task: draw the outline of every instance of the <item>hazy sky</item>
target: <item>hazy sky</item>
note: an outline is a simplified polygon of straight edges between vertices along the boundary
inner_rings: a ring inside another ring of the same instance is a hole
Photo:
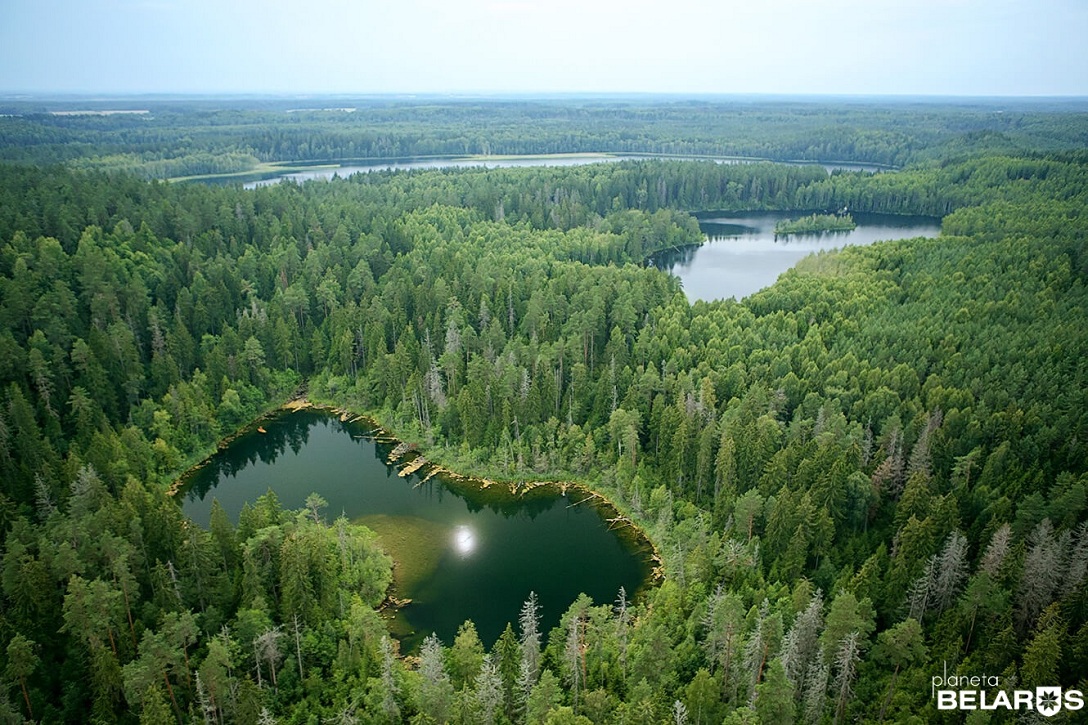
[[[1022,95],[1088,95],[1088,0],[0,0],[0,91],[120,93],[316,93],[607,92]]]

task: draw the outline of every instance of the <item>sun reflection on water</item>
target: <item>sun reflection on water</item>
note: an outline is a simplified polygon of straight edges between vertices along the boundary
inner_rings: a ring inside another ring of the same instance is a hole
[[[466,557],[472,554],[476,548],[477,544],[477,540],[476,535],[472,528],[465,526],[458,526],[454,533],[453,540],[454,548],[462,558]]]

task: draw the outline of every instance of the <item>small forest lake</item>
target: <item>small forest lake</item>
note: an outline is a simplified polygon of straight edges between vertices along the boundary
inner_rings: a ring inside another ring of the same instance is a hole
[[[865,213],[851,213],[858,226],[853,231],[794,234],[776,237],[774,230],[777,222],[806,216],[809,212],[746,212],[734,214],[699,214],[699,226],[707,238],[703,244],[658,252],[649,259],[651,264],[680,278],[689,301],[703,300],[708,301],[732,298],[740,300],[773,284],[779,276],[809,254],[849,246],[873,244],[878,241],[938,236],[941,222],[937,218]]]
[[[317,493],[327,500],[326,519],[331,521],[342,513],[351,521],[372,528],[393,560],[396,597],[413,601],[399,610],[389,627],[405,651],[414,650],[432,630],[449,646],[463,620],[471,619],[486,646],[497,640],[508,622],[516,624],[520,608],[533,590],[540,601],[542,631],[547,632],[582,592],[599,604],[614,601],[622,585],[630,596],[651,581],[651,545],[631,528],[611,529],[606,519],[617,515],[597,499],[584,501],[590,493],[570,487],[565,494],[555,485],[541,485],[514,496],[507,486],[481,487],[478,482],[454,480],[441,474],[427,478],[427,466],[402,478],[396,466],[386,463],[395,444],[377,442],[370,437],[375,425],[369,421],[345,422],[328,411],[310,409],[280,413],[260,421],[190,474],[179,494],[184,513],[200,526],[208,526],[213,498],[218,501],[235,524],[243,506],[272,489],[284,509],[301,509],[309,493]]]

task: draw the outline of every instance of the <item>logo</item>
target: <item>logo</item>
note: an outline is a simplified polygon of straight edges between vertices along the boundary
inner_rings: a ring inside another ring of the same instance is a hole
[[[1055,687],[1038,687],[1036,690],[1035,707],[1036,711],[1040,714],[1047,717],[1053,716],[1061,710],[1062,700],[1062,695],[1061,688]]]
[[[1084,706],[1084,697],[1081,691],[1052,686],[1041,686],[1033,690],[1004,688],[998,675],[969,675],[949,674],[946,662],[943,675],[933,677],[931,683],[931,695],[936,701],[937,709],[966,711],[977,710],[991,711],[1002,710],[1033,710],[1044,717],[1052,717],[1063,710],[1080,711]]]

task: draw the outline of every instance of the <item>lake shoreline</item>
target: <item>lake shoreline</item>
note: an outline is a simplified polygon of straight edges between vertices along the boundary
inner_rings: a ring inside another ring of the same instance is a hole
[[[507,481],[485,476],[460,473],[425,455],[428,451],[423,445],[406,441],[390,427],[382,423],[374,413],[360,413],[344,405],[329,401],[315,401],[304,395],[286,402],[278,411],[323,410],[339,417],[341,423],[369,421],[374,427],[369,436],[379,443],[396,443],[395,448],[387,458],[386,463],[398,468],[397,475],[403,478],[425,469],[424,482],[436,476],[444,478],[448,483],[484,490],[496,488],[513,497],[520,498],[535,491],[551,490],[563,496],[571,492],[581,493],[585,496],[569,505],[578,506],[588,502],[607,509],[616,515],[609,517],[602,514],[602,519],[608,522],[610,531],[630,530],[627,535],[639,548],[648,547],[650,568],[646,586],[659,585],[665,578],[664,559],[657,544],[647,533],[643,525],[637,522],[614,501],[584,482],[545,478],[537,480]]]
[[[250,432],[259,428],[261,423],[277,415],[295,400],[305,396],[303,391],[305,386],[300,384],[285,402],[266,407],[262,413],[215,442],[210,452],[186,467],[175,477],[166,490],[166,496],[173,498],[188,484],[191,477],[210,462],[212,458],[227,448],[238,439]]]
[[[485,476],[474,476],[455,471],[433,458],[427,447],[398,437],[393,428],[383,424],[374,413],[361,413],[341,401],[312,399],[303,385],[289,399],[271,408],[219,441],[212,453],[174,479],[167,493],[178,500],[195,476],[219,454],[243,436],[264,432],[263,427],[271,421],[303,411],[319,411],[337,419],[341,425],[355,425],[363,428],[353,438],[364,438],[393,449],[382,455],[382,461],[402,479],[417,473],[421,478],[416,487],[437,476],[450,491],[465,490],[487,491],[501,500],[526,499],[535,494],[570,498],[567,509],[586,504],[596,509],[601,520],[607,524],[608,530],[626,542],[625,546],[640,559],[643,573],[641,584],[628,595],[634,597],[661,584],[665,578],[664,559],[657,543],[648,535],[644,522],[636,521],[633,515],[604,494],[585,482],[549,479],[514,481]],[[400,636],[394,625],[403,607],[412,603],[411,593],[398,584],[404,572],[396,571],[407,564],[394,557],[394,575],[378,610],[393,632]],[[389,547],[383,543],[383,549],[390,553]]]
[[[779,164],[802,167],[819,166],[831,173],[836,170],[848,172],[877,173],[898,172],[901,168],[873,162],[806,159],[775,159],[767,157],[703,154],[677,154],[629,151],[582,151],[565,153],[516,154],[448,154],[388,157],[354,157],[338,159],[318,159],[261,161],[251,168],[229,172],[170,177],[164,180],[173,183],[199,183],[220,184],[236,182],[262,185],[318,170],[328,172],[327,179],[336,174],[342,178],[357,173],[393,169],[439,170],[453,168],[471,168],[496,166],[551,165],[547,163],[534,164],[530,162],[553,162],[561,166],[585,163],[603,163],[623,161],[683,161],[731,164]]]
[[[850,212],[856,227],[849,231],[780,234],[774,229],[780,221],[821,212],[810,209],[745,210],[703,210],[693,212],[704,238],[698,243],[671,250],[656,251],[643,261],[644,266],[652,266],[679,279],[689,304],[699,301],[714,303],[732,299],[739,302],[775,284],[779,277],[811,254],[892,241],[940,236],[942,220],[937,217],[869,212]]]

